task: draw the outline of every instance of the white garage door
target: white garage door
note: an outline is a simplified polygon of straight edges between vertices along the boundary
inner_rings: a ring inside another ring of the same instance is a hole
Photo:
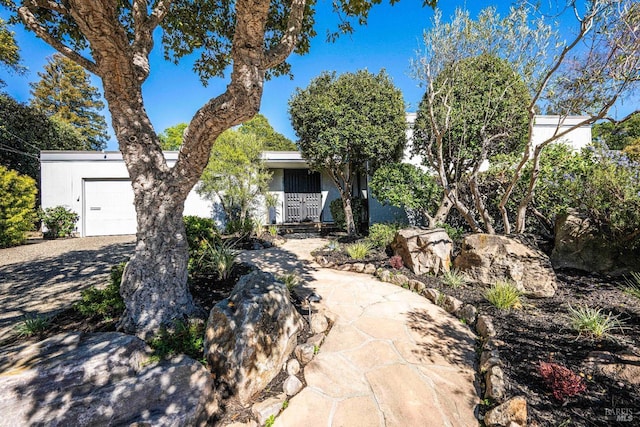
[[[129,180],[85,180],[84,185],[84,211],[85,215],[84,226],[84,236],[135,234],[137,226],[135,209],[133,203],[134,197],[132,188]]]

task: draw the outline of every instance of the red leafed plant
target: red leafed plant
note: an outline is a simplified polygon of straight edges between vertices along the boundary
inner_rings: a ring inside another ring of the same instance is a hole
[[[540,362],[538,370],[545,384],[551,391],[554,397],[558,400],[562,402],[567,398],[577,395],[585,391],[587,387],[583,378],[573,372],[569,369],[559,364],[551,362]]]
[[[390,257],[389,262],[390,266],[395,269],[400,269],[404,266],[403,262],[402,257],[398,255],[393,255],[395,256]]]

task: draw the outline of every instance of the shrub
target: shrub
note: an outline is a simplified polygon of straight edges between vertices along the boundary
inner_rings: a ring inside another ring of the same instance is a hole
[[[640,273],[636,272],[631,272],[631,278],[625,277],[625,281],[626,285],[622,290],[627,294],[640,299]]]
[[[492,286],[485,294],[486,299],[497,308],[503,310],[508,310],[514,308],[519,308],[521,305],[521,292],[516,288],[514,284],[506,281],[499,281]]]
[[[330,211],[334,222],[336,226],[343,230],[346,230],[346,223],[342,199],[338,198],[331,201],[330,206]],[[357,228],[361,227],[360,226],[362,221],[363,207],[363,201],[359,198],[351,198],[351,204],[353,215],[354,222]]]
[[[79,218],[78,214],[71,210],[63,206],[58,206],[39,210],[40,217],[46,230],[44,233],[44,238],[53,239],[71,236],[75,229],[76,224]]]
[[[369,234],[367,239],[373,247],[384,249],[391,244],[396,234],[400,227],[399,224],[378,223],[372,224],[369,228]]]
[[[458,288],[467,283],[467,278],[461,273],[457,270],[453,269],[444,273],[441,279],[444,284],[454,289]]]
[[[204,342],[204,334],[205,326],[203,322],[187,322],[177,321],[172,329],[162,328],[158,334],[150,340],[149,344],[155,352],[156,356],[163,359],[172,357],[180,354],[184,354],[194,359],[205,363],[203,356]]]
[[[568,398],[584,392],[587,388],[583,378],[573,372],[569,369],[556,363],[540,362],[537,372],[541,375],[542,379],[546,386],[557,400],[563,402]]]
[[[202,243],[204,241],[211,243],[217,242],[219,240],[213,219],[194,216],[184,216],[183,218],[190,255],[195,254],[199,251]]]
[[[238,252],[233,249],[232,250],[233,242],[229,240],[224,243],[211,244],[207,241],[200,258],[197,263],[196,268],[197,269],[196,274],[217,274],[221,280],[225,280],[230,277]]]
[[[19,174],[18,172],[0,166],[0,248],[14,246],[23,243],[26,238],[26,232],[32,229],[36,218],[35,210],[36,196],[36,186],[35,182],[31,177]]]
[[[16,328],[17,332],[21,337],[25,336],[28,337],[41,334],[47,330],[50,327],[51,323],[50,319],[48,317],[37,315],[28,315]]]
[[[225,225],[225,234],[231,234],[250,235],[254,230],[255,225],[253,219],[249,218],[245,218],[244,220],[228,220]]]
[[[392,268],[397,269],[402,269],[404,266],[404,264],[401,256],[397,255],[395,255],[389,258],[389,264]]]
[[[110,275],[110,283],[103,289],[99,289],[95,287],[85,290],[81,294],[81,300],[74,304],[73,308],[83,315],[88,317],[99,316],[104,320],[110,321],[120,317],[125,309],[125,305],[120,293],[120,285],[126,263],[123,262],[112,267]]]
[[[460,227],[455,227],[450,225],[446,223],[439,223],[438,222],[437,227],[443,228],[452,241],[457,242],[461,240],[463,235],[465,232],[464,228]]]
[[[300,278],[297,274],[293,273],[289,273],[278,277],[278,280],[285,284],[285,285],[289,291],[292,291],[294,287],[298,286],[300,283]]]
[[[268,227],[268,233],[269,233],[271,237],[276,237],[278,234],[278,228],[276,225],[272,225]]]
[[[366,242],[357,242],[346,246],[346,252],[352,259],[359,260],[366,258],[370,251],[370,245]]]
[[[569,305],[569,312],[568,319],[573,329],[577,331],[579,336],[586,335],[594,339],[611,338],[611,332],[615,329],[620,329],[621,333],[623,330],[623,324],[616,316],[609,312],[604,314],[601,308],[596,309],[585,306],[574,308]]]

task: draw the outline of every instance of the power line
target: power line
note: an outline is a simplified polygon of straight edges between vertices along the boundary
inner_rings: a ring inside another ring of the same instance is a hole
[[[0,144],[0,151],[4,151],[11,152],[18,154],[21,154],[26,156],[31,157],[39,161],[40,161],[40,158],[30,153],[25,152],[8,146],[1,143]]]

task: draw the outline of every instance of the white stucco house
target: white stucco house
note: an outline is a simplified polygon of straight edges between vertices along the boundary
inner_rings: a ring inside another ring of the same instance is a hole
[[[61,205],[71,209],[80,215],[76,230],[80,236],[136,234],[136,217],[133,202],[133,192],[121,152],[53,151],[42,151],[41,156],[41,203],[43,208]],[[263,153],[263,159],[273,175],[269,190],[276,198],[276,207],[263,211],[264,224],[277,224],[307,222],[328,223],[334,222],[329,209],[331,201],[341,197],[327,174],[310,171],[308,165],[299,152],[293,151],[284,152],[270,151]],[[384,206],[368,194],[367,177],[361,175],[354,186],[354,192],[367,201],[369,223],[399,220],[405,217],[401,209]],[[534,131],[534,141],[543,141],[559,128],[570,127],[584,118],[578,117],[568,117],[561,124],[558,116],[538,116]],[[184,214],[213,218],[219,210],[212,201],[203,199],[193,189],[185,203]],[[591,143],[591,128],[586,126],[577,129],[567,135],[565,141],[578,149]],[[178,152],[165,152],[165,157],[170,167],[177,161]],[[408,148],[405,154],[405,161],[418,165],[422,159],[410,156]],[[407,113],[407,120],[411,126],[415,119],[415,113]],[[411,142],[412,132],[410,125],[406,136]]]

